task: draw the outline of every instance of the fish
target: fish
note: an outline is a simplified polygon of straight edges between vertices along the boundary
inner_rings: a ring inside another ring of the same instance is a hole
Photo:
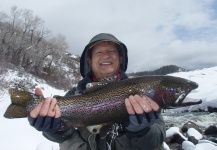
[[[91,86],[85,90],[83,94],[79,95],[67,96],[54,96],[57,100],[57,104],[60,108],[61,112],[61,120],[65,126],[70,127],[85,127],[89,126],[102,124],[110,122],[119,122],[127,120],[129,118],[129,114],[127,112],[125,104],[125,99],[131,95],[137,94],[142,96],[146,95],[152,99],[163,109],[170,109],[187,106],[194,105],[202,103],[202,100],[198,99],[194,99],[193,101],[184,102],[184,100],[189,93],[194,90],[199,86],[196,82],[188,80],[187,79],[173,76],[165,75],[156,76],[155,74],[150,76],[142,76],[114,82],[103,82],[90,84]],[[9,106],[4,114],[4,118],[23,118],[28,116],[31,111],[41,102],[45,101],[45,98],[30,92],[10,88],[9,91],[12,103]]]

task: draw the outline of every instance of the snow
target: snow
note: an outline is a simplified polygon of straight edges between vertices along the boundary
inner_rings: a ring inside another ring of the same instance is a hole
[[[195,139],[199,140],[203,138],[202,134],[197,131],[197,130],[193,128],[189,128],[187,132],[187,135],[190,136],[194,136],[195,138]]]
[[[10,104],[10,100],[9,96],[7,92],[5,92],[5,94],[1,97],[0,95],[0,134],[1,147],[0,149],[7,150],[59,150],[59,145],[46,139],[42,134],[42,133],[38,131],[29,125],[29,123],[26,118],[16,119],[4,119],[3,115],[6,109],[9,105]],[[44,82],[43,83],[39,83],[32,77],[33,78],[32,83],[37,83],[36,85],[41,88],[45,97],[49,97],[53,95],[63,95],[66,93],[62,90],[58,90],[49,86]],[[4,79],[7,80],[23,80],[26,78],[22,76],[20,77],[17,76],[17,72],[9,71],[9,72]]]
[[[166,137],[170,137],[176,134],[178,134],[185,140],[187,140],[187,138],[180,132],[178,127],[173,127],[169,128],[166,132]]]
[[[6,93],[2,96],[0,95],[0,139],[1,143],[0,145],[1,149],[6,150],[59,150],[58,144],[50,141],[43,137],[41,132],[37,131],[32,127],[29,124],[26,118],[20,119],[4,119],[3,115],[6,109],[10,103],[10,99],[7,91],[1,91],[1,93]],[[196,99],[202,99],[203,103],[199,105],[188,107],[184,109],[195,110],[199,108],[203,109],[207,109],[207,106],[213,106],[217,107],[217,79],[216,81],[217,75],[217,67],[210,68],[205,68],[201,70],[197,70],[188,72],[182,72],[171,74],[170,75],[181,77],[197,82],[200,87],[187,96]],[[199,142],[196,146],[188,141],[184,141],[182,145],[184,150],[198,150],[207,149],[211,150],[213,149],[217,149],[217,147],[213,142],[203,140],[199,140]],[[58,90],[47,85],[46,82],[39,83],[38,81],[32,77],[32,81],[37,87],[41,87],[45,96],[48,97],[54,95],[64,95],[66,91]],[[14,80],[23,79],[26,77],[18,77],[16,72],[11,72],[6,76],[5,80]],[[181,134],[185,140],[188,139],[180,133],[178,128],[174,127],[167,130],[167,137],[177,133]],[[197,134],[193,129],[190,134],[195,135]],[[172,110],[175,111],[181,111],[185,108],[183,108]],[[164,142],[165,149],[169,149],[168,145]]]
[[[192,142],[188,141],[184,141],[182,144],[182,149],[187,150],[195,150],[196,147]]]

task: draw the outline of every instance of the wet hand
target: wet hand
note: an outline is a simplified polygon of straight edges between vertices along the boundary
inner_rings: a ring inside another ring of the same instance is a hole
[[[142,96],[142,97],[136,94],[137,95],[132,95],[125,99],[125,105],[128,113],[132,115],[136,114],[140,114],[147,113],[154,111],[158,111],[160,108],[158,104],[153,100],[146,96]]]
[[[32,126],[39,131],[52,132],[56,132],[60,130],[61,128],[61,114],[59,106],[57,104],[57,100],[54,98],[46,98],[44,102],[42,102],[35,107],[30,113],[28,117],[28,120],[31,126]],[[44,96],[43,95],[42,91],[38,88],[36,88],[35,93],[36,94],[40,96]]]
[[[44,102],[42,102],[35,107],[30,113],[30,117],[35,118],[39,117],[37,116],[45,117],[45,116],[57,118],[61,117],[60,107],[57,104],[57,100],[55,98],[51,98],[49,97],[47,98],[46,98]],[[41,90],[42,89],[36,88],[35,90],[35,94],[40,95],[38,96],[43,96],[43,94]]]
[[[125,127],[126,130],[132,132],[132,133],[136,133],[140,131],[144,131],[141,133],[145,134],[148,132],[151,126],[152,125],[153,125],[158,118],[158,116],[160,112],[160,108],[158,104],[147,96],[142,96],[142,97],[138,95],[133,95],[135,96],[128,96],[130,97],[125,99],[125,103],[127,110],[127,111],[130,115],[129,116],[129,120],[126,122]]]

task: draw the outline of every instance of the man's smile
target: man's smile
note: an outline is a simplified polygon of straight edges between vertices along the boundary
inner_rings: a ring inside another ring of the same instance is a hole
[[[100,63],[100,65],[111,65],[113,63],[111,62],[104,62]]]

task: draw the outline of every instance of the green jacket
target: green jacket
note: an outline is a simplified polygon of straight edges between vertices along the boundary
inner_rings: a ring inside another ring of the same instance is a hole
[[[156,121],[151,127],[151,128],[146,129],[146,128],[138,133],[133,133],[125,130],[124,127],[124,123],[122,124],[123,128],[124,129],[119,131],[117,136],[112,143],[113,144],[109,144],[111,140],[110,141],[111,137],[108,135],[103,139],[100,138],[99,135],[92,134],[85,128],[72,128],[66,131],[59,131],[55,133],[43,132],[43,135],[48,139],[52,141],[60,143],[60,150],[107,150],[109,145],[115,150],[153,150],[153,149],[161,147],[163,142],[165,138],[166,132],[165,124],[161,115],[161,113]],[[91,77],[87,75],[84,79],[79,82],[77,89],[73,89],[66,94],[66,96],[70,95],[74,95],[78,93],[83,93],[81,92],[85,90],[86,84],[92,82]],[[125,79],[128,77],[122,71],[121,75],[121,79]]]

